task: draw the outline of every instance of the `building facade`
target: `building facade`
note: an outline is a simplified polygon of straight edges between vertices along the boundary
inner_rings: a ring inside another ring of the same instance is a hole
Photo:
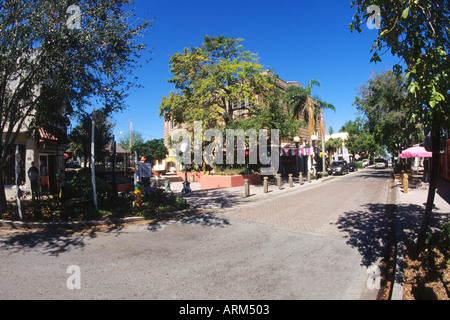
[[[16,149],[10,150],[4,170],[4,180],[6,196],[8,200],[15,200],[17,191],[17,184],[22,191],[30,191],[31,185],[27,173],[33,161],[40,172],[40,187],[42,193],[57,194],[59,190],[60,179],[64,177],[65,167],[65,151],[68,147],[67,141],[56,137],[42,128],[40,128],[34,132],[24,130],[18,134],[15,145],[19,147],[20,161],[20,166],[19,181],[16,181],[15,174],[16,166],[15,155]]]

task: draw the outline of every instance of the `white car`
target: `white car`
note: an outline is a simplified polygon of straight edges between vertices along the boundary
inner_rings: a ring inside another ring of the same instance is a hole
[[[363,159],[365,160],[362,160],[363,167],[367,167],[369,165],[370,161],[367,159]]]
[[[376,159],[375,162],[375,168],[379,169],[383,169],[386,168],[386,164],[384,159]]]

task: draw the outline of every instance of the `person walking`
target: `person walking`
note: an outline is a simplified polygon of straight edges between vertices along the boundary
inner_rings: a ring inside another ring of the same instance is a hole
[[[38,168],[35,167],[35,164],[33,160],[31,163],[31,166],[28,171],[28,176],[30,180],[31,184],[32,201],[33,200],[34,202],[36,198],[38,200],[40,199],[39,190],[39,186],[38,182],[39,178],[40,177]]]

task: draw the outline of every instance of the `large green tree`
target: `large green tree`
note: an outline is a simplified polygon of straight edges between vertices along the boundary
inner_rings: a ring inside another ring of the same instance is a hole
[[[139,157],[145,157],[147,162],[151,163],[155,160],[165,159],[168,154],[168,150],[164,144],[164,139],[152,139],[154,140],[149,140],[145,142],[140,142],[135,144],[132,149],[138,152]]]
[[[167,97],[163,97],[160,106],[160,115],[166,119],[192,127],[195,121],[203,121],[204,128],[217,128],[226,126],[232,123],[234,110],[242,102],[246,102],[248,106],[259,102],[255,99],[264,95],[270,86],[267,77],[261,74],[262,68],[258,61],[257,55],[243,49],[242,39],[227,38],[223,36],[205,36],[202,46],[193,48],[185,48],[182,52],[172,55],[169,63],[173,77],[168,81],[175,86],[175,91],[171,91]]]
[[[144,143],[144,140],[141,133],[137,131],[133,130],[131,132],[124,133],[124,134],[119,140],[118,145],[129,153],[133,152],[136,148],[136,146]],[[130,133],[131,135],[131,140],[130,137]]]
[[[390,70],[379,74],[374,74],[372,78],[368,80],[366,84],[359,88],[359,93],[354,102],[358,110],[366,116],[368,129],[370,133],[374,136],[376,143],[381,146],[386,146],[388,151],[393,154],[399,154],[401,151],[415,143],[423,141],[423,128],[418,122],[416,118],[412,116],[411,104],[414,102],[407,98],[407,88],[404,76],[400,74],[396,74]]]
[[[366,155],[366,156],[375,154],[379,148],[378,144],[376,143],[373,135],[369,133],[367,122],[359,117],[352,121],[347,121],[341,129],[342,132],[346,132],[349,134],[345,144],[350,153],[354,156],[357,154]]]
[[[133,70],[139,66],[139,61],[146,46],[138,41],[150,22],[130,23],[134,15],[129,6],[133,4],[132,0],[9,0],[0,2],[0,129],[3,133],[3,138],[0,148],[0,207],[3,211],[6,207],[3,172],[7,154],[14,145],[19,131],[35,132],[36,127],[56,123],[61,126],[67,123],[67,117],[79,111],[83,112],[92,103],[103,105],[106,112],[111,112],[125,107],[124,99],[131,88],[137,85],[136,79],[131,76]]]
[[[405,71],[409,95],[414,98],[416,103],[410,108],[417,120],[431,129],[433,159],[432,164],[432,171],[427,202],[422,226],[417,238],[417,249],[423,248],[433,208],[437,185],[441,136],[440,132],[442,127],[450,127],[449,80],[450,63],[449,59],[450,39],[450,0],[403,0],[399,1],[383,0],[378,1],[366,0],[352,0],[351,6],[357,9],[349,28],[361,32],[361,26],[370,19],[375,18],[379,24],[378,36],[373,45],[372,50],[373,54],[372,61],[381,61],[380,52],[389,51],[402,61],[395,68],[398,72]],[[380,17],[367,9],[372,5],[378,5]]]
[[[262,98],[261,96],[258,103],[252,104],[248,109],[248,114],[244,117],[239,117],[233,120],[233,125],[229,125],[228,127],[233,127],[245,130],[252,129],[256,130],[265,129],[270,130],[275,129],[279,130],[280,139],[291,139],[298,134],[297,133],[300,126],[305,126],[306,122],[299,120],[291,110],[287,102],[286,93],[276,85],[278,77],[277,75],[269,74],[267,79],[270,85]]]
[[[288,110],[294,117],[298,119],[302,116],[305,122],[310,128],[311,134],[314,134],[316,124],[322,122],[319,118],[323,111],[323,109],[330,109],[335,111],[335,107],[331,104],[321,100],[318,96],[314,96],[315,103],[308,104],[308,97],[312,96],[313,87],[319,86],[320,88],[321,84],[317,79],[313,79],[308,82],[306,87],[292,85],[285,89],[285,99]],[[322,128],[322,124],[320,124],[322,133],[325,136],[325,128]]]

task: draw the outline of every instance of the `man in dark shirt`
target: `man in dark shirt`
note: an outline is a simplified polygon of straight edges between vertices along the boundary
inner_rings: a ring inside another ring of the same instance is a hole
[[[40,200],[39,189],[38,181],[39,179],[39,171],[35,166],[34,160],[32,163],[31,161],[31,166],[28,171],[28,176],[30,180],[31,184],[31,188],[32,198],[33,202],[36,199]]]

